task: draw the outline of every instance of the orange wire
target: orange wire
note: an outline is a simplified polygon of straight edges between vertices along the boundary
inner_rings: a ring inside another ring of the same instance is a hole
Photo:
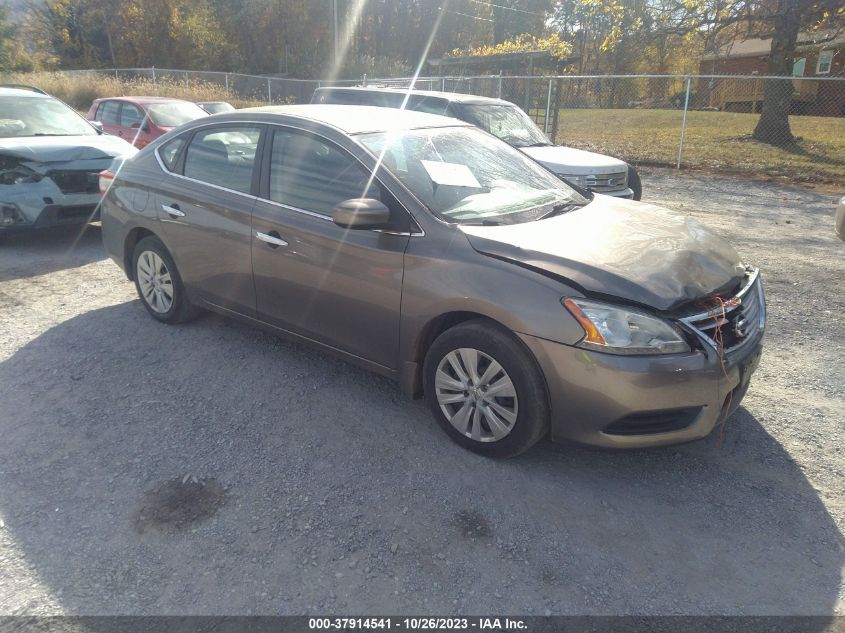
[[[712,302],[717,305],[708,305],[702,302],[702,307],[706,308],[708,316],[712,318],[718,318],[717,324],[712,337],[716,345],[719,356],[720,366],[726,381],[729,379],[725,363],[724,346],[724,336],[722,330],[723,325],[722,320],[727,321],[725,303],[721,297],[714,297]],[[727,421],[727,416],[720,422],[719,445],[721,446]],[[729,410],[732,403],[733,393],[732,389],[728,395],[725,410]],[[720,310],[721,314],[717,311]]]

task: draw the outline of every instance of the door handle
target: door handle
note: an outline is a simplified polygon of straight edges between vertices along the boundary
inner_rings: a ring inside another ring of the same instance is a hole
[[[162,204],[161,207],[167,214],[173,217],[184,217],[186,214],[179,208],[178,204],[168,205]]]
[[[280,246],[287,246],[288,242],[281,238],[280,234],[275,231],[271,231],[268,233],[257,231],[256,236],[258,239],[268,244],[271,248],[276,248]]]

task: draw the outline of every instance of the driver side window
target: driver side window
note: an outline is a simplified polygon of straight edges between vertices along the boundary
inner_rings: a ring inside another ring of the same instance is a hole
[[[131,128],[133,124],[137,123],[140,128],[144,117],[139,108],[130,103],[123,103],[120,114],[120,126],[126,128]]]
[[[269,178],[269,196],[272,201],[296,208],[330,216],[333,208],[339,203],[352,198],[367,198],[382,199],[382,193],[378,184],[354,158],[342,149],[319,137],[304,132],[277,129],[273,136]]]

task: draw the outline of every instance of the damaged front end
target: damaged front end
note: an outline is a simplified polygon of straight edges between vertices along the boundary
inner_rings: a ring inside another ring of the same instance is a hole
[[[0,154],[0,231],[5,231],[83,223],[96,219],[100,197],[98,187],[98,173],[110,165],[112,158],[58,162],[42,162],[27,160],[13,154]]]

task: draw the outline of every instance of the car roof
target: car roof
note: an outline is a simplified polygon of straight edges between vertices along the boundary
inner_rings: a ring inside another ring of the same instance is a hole
[[[514,105],[510,102],[500,99],[462,93],[412,89],[409,94],[435,98],[441,98],[453,103],[479,104],[496,105]],[[334,91],[372,93],[373,94],[383,93],[398,94],[407,94],[409,91],[405,88],[379,87],[350,87],[336,86],[334,87],[322,87],[317,89],[318,92],[327,92]]]
[[[53,99],[50,95],[25,89],[10,88],[0,87],[0,96],[7,96],[26,97],[44,99]]]
[[[339,129],[350,135],[375,132],[383,132],[398,129],[408,129],[446,127],[473,127],[469,124],[453,118],[416,111],[370,106],[322,104],[302,104],[304,105],[268,106],[240,110],[223,115],[214,115],[214,117],[232,117],[247,112],[267,114],[289,115],[328,125]]]
[[[112,100],[123,101],[141,105],[146,104],[175,102],[180,103],[194,103],[186,100],[174,98],[153,96],[120,96],[118,97],[102,97],[96,100],[99,101]]]

